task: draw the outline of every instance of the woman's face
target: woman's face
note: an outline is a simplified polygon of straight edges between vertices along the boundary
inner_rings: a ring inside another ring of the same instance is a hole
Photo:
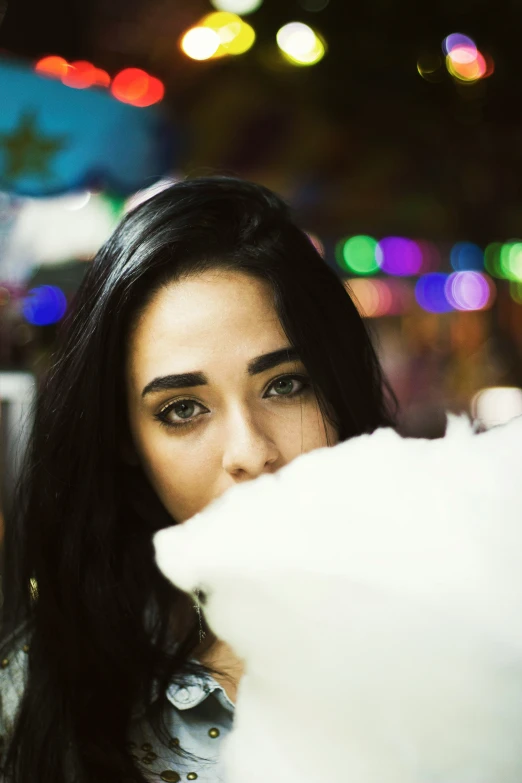
[[[278,470],[300,454],[325,445],[337,443],[337,435],[329,423],[324,423],[304,366],[292,349],[277,317],[269,284],[242,273],[214,270],[173,283],[158,292],[142,314],[130,339],[126,368],[127,395],[133,447],[127,459],[140,463],[163,504],[177,522],[185,521],[235,484]]]

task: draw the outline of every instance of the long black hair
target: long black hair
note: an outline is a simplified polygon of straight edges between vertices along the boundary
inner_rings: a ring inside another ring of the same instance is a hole
[[[94,259],[62,329],[62,338],[37,399],[32,433],[16,496],[6,524],[3,629],[4,640],[22,626],[30,631],[29,676],[8,751],[4,772],[16,783],[70,783],[65,764],[66,753],[73,759],[76,779],[82,783],[110,783],[127,780],[145,781],[128,748],[128,732],[135,705],[151,703],[154,682],[163,693],[169,682],[185,683],[189,673],[216,673],[188,660],[199,643],[199,619],[191,598],[168,583],[155,565],[151,535],[158,529],[175,523],[157,498],[140,467],[132,467],[122,460],[121,445],[128,432],[124,385],[124,361],[131,328],[158,288],[185,275],[215,267],[242,271],[270,282],[282,327],[308,371],[324,417],[336,425],[340,440],[395,423],[396,400],[382,373],[364,323],[341,281],[322,259],[306,234],[297,226],[286,202],[264,187],[228,176],[183,180],[157,194],[127,214]]]

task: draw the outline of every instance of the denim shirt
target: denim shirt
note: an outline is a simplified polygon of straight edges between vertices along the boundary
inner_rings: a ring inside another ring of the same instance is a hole
[[[148,780],[156,782],[197,780],[201,783],[227,783],[220,760],[220,746],[223,739],[232,729],[235,709],[222,686],[210,675],[198,676],[190,674],[187,687],[171,684],[163,695],[157,694],[156,698],[162,698],[165,725],[169,730],[171,748],[180,745],[182,749],[204,759],[192,761],[178,756],[159,742],[147,720],[145,711],[134,711],[130,730],[129,745],[132,754],[141,762],[139,766]],[[28,639],[18,637],[16,645],[0,662],[0,759],[11,730],[18,705],[22,697],[27,671]]]

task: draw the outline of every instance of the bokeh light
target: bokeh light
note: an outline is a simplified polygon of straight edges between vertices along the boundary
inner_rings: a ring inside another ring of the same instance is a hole
[[[479,272],[473,271],[463,271],[461,272],[455,272],[448,277],[445,284],[444,291],[447,300],[451,306],[455,309],[463,311],[482,310],[492,306],[494,300],[496,291],[493,281],[485,275]]]
[[[211,58],[217,51],[221,43],[218,34],[213,30],[207,27],[194,27],[186,32],[183,37],[180,45],[183,52],[192,59],[201,61]]]
[[[516,242],[506,243],[502,248],[500,254],[500,265],[505,278],[512,281],[518,282],[522,282],[522,242]]]
[[[91,63],[87,61],[75,61],[70,63],[66,73],[62,77],[62,81],[65,85],[79,89],[84,89],[90,87],[96,83],[97,73],[96,67]]]
[[[402,276],[410,276],[418,274],[421,270],[423,262],[423,258],[421,250],[417,244],[412,240],[400,237],[386,237],[379,241],[375,253],[377,263],[381,270],[391,275]]]
[[[68,62],[62,57],[53,55],[42,58],[35,64],[34,69],[37,72],[44,75],[54,77],[60,79],[66,75],[69,68]]]
[[[455,271],[480,271],[484,269],[484,254],[478,245],[470,242],[458,242],[450,249],[450,261],[451,265]]]
[[[259,9],[263,2],[263,0],[211,0],[211,5],[219,11],[223,11],[245,16],[254,12]]]
[[[421,264],[420,273],[424,274],[436,271],[441,267],[441,255],[438,247],[432,242],[425,240],[420,240],[416,239],[415,243],[420,251],[422,260]]]
[[[471,411],[473,418],[479,421],[486,429],[506,423],[516,417],[522,415],[522,389],[515,387],[493,387],[491,388],[483,389],[473,396],[471,403]]]
[[[225,12],[216,12],[205,16],[198,26],[208,28],[216,33],[219,39],[219,46],[211,57],[220,57],[226,55],[238,55],[242,54],[252,47],[255,41],[255,32],[253,28],[245,22],[236,14]]]
[[[123,102],[131,104],[137,107],[146,107],[158,102],[164,97],[164,87],[162,82],[158,79],[151,76],[143,70],[135,68],[126,68],[119,72],[114,78],[111,87],[111,91],[114,97]]]
[[[458,80],[466,82],[473,82],[478,80],[484,76],[487,70],[486,63],[484,56],[475,49],[465,46],[461,46],[452,50],[447,56],[446,62],[449,73]]]
[[[111,78],[107,71],[100,68],[95,68],[95,78],[94,85],[99,86],[105,87],[109,87],[111,82]]]
[[[510,295],[513,301],[517,304],[522,305],[522,283],[520,282],[510,281],[509,286]]]
[[[336,246],[335,251],[335,256],[340,268],[346,271],[362,275],[370,275],[376,273],[379,268],[375,256],[377,242],[374,238],[364,235],[357,235],[349,238],[341,240]]]
[[[431,273],[420,277],[415,286],[415,297],[420,307],[428,312],[437,313],[445,313],[454,310],[452,306],[448,301],[445,294],[445,287],[448,275],[441,273]]]
[[[489,274],[494,277],[500,278],[504,277],[500,263],[500,255],[502,248],[502,243],[498,242],[492,242],[485,248],[484,255],[484,267]]]
[[[460,33],[452,33],[443,40],[442,47],[445,55],[451,54],[450,52],[459,47],[468,47],[477,50],[475,42],[469,37]]]
[[[276,37],[277,43],[285,58],[294,64],[305,66],[316,64],[322,59],[325,53],[325,46],[323,40],[312,28],[305,24],[300,22],[290,22],[278,30]]]
[[[65,314],[67,307],[67,300],[62,290],[55,286],[47,285],[43,285],[32,289],[28,292],[28,296],[23,300],[22,307],[22,312],[26,320],[33,325],[42,326],[52,324],[58,322]]]
[[[488,56],[486,63],[486,58],[477,48],[476,44],[471,38],[460,33],[453,33],[445,38],[442,44],[442,48],[446,56],[446,64],[448,72],[457,80],[464,83],[473,83],[482,78],[489,76],[494,70],[494,64],[492,58]]]
[[[410,286],[404,281],[361,278],[352,278],[344,281],[345,288],[355,300],[359,310],[364,317],[372,318],[395,315],[402,315],[410,310],[413,302],[413,296]]]
[[[442,79],[442,72],[441,68],[443,61],[440,56],[431,53],[427,53],[420,56],[417,62],[417,70],[421,77],[430,82],[436,82]]]

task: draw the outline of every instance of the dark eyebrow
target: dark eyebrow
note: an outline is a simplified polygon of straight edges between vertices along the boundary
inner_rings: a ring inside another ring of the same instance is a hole
[[[185,388],[204,385],[208,385],[208,378],[203,372],[199,371],[165,376],[156,378],[146,385],[142,392],[142,398],[151,393],[180,388]],[[301,360],[297,351],[292,346],[274,351],[270,353],[259,356],[248,363],[247,370],[249,375],[255,375],[266,371],[286,362],[297,361]]]

